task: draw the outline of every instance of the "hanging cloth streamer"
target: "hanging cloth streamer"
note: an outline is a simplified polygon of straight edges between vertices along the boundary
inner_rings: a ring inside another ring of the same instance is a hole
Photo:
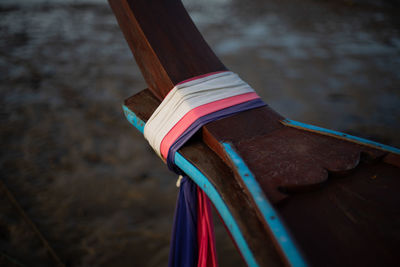
[[[243,81],[234,73],[228,71],[203,75],[187,80],[176,85],[165,98],[147,122],[144,128],[144,136],[159,156],[166,161],[169,168],[179,174],[183,174],[175,214],[173,232],[169,257],[169,266],[217,267],[217,261],[212,217],[209,199],[204,192],[198,187],[180,170],[174,164],[175,154],[183,144],[199,130],[205,124],[243,111],[260,107],[266,105],[248,84]]]
[[[182,179],[180,183],[180,188],[177,202],[175,210],[174,221],[169,256],[168,267],[179,267],[183,266],[194,267],[198,265],[198,237],[197,239],[198,232],[197,197],[198,197],[197,192],[198,189],[195,183],[185,176]]]
[[[197,207],[198,211],[197,223],[198,253],[198,258],[197,267],[218,267],[217,261],[214,231],[210,201],[204,191],[197,187],[198,203]]]

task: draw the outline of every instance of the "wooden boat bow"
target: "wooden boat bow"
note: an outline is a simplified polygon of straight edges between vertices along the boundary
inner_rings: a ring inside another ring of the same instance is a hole
[[[284,222],[311,265],[343,265],[381,263],[391,264],[398,259],[394,253],[400,244],[398,228],[394,222],[399,223],[399,208],[394,203],[400,203],[400,198],[397,192],[400,185],[400,160],[398,150],[365,140],[287,120],[269,107],[265,106],[210,123],[203,127],[201,134],[180,150],[181,154],[201,171],[213,184],[233,215],[258,265],[291,265],[289,258],[278,244],[272,229],[240,170],[227,149],[228,145],[247,166],[269,201],[274,204]],[[126,108],[145,123],[159,103],[177,83],[195,76],[217,71],[227,70],[205,41],[190,18],[181,2],[177,0],[164,1],[160,0],[108,0],[150,90],[145,90],[126,100]],[[367,229],[380,229],[372,233]]]

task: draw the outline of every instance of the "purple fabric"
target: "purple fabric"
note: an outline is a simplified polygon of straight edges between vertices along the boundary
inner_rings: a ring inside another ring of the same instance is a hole
[[[220,110],[197,119],[174,143],[169,150],[167,158],[167,164],[169,168],[175,172],[184,176],[181,182],[180,189],[175,212],[174,223],[170,249],[168,267],[175,267],[185,266],[189,267],[196,267],[198,262],[197,218],[197,185],[182,172],[174,163],[175,154],[180,147],[204,125],[210,122],[227,117],[234,114],[247,110],[261,107],[267,105],[260,99],[256,99],[250,101]]]
[[[197,267],[198,253],[197,230],[197,185],[185,175],[181,181],[179,194],[176,206],[174,220],[172,236],[170,247],[168,266],[171,267],[178,267],[185,266],[192,267]]]
[[[175,166],[174,162],[175,154],[188,140],[191,137],[204,125],[210,122],[227,117],[234,114],[251,109],[261,107],[267,105],[260,99],[255,99],[247,102],[243,103],[220,110],[202,117],[197,120],[187,129],[185,131],[174,143],[170,148],[168,153],[167,160],[166,159],[169,169],[179,174],[182,174],[178,167]]]

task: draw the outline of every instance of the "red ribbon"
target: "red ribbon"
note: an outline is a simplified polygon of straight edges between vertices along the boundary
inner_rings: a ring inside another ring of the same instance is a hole
[[[197,229],[198,245],[199,250],[198,259],[198,267],[216,267],[218,266],[217,262],[216,249],[212,216],[211,207],[210,202],[207,196],[201,188],[197,187],[198,203]]]

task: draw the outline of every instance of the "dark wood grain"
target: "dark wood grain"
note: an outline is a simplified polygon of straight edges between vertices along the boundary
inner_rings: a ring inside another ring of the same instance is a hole
[[[332,176],[316,190],[305,193],[292,193],[290,197],[278,204],[277,208],[298,243],[313,266],[398,266],[400,259],[399,252],[400,244],[400,196],[399,192],[400,184],[399,170],[394,166],[380,161],[372,164],[362,164],[352,172],[342,177]]]

